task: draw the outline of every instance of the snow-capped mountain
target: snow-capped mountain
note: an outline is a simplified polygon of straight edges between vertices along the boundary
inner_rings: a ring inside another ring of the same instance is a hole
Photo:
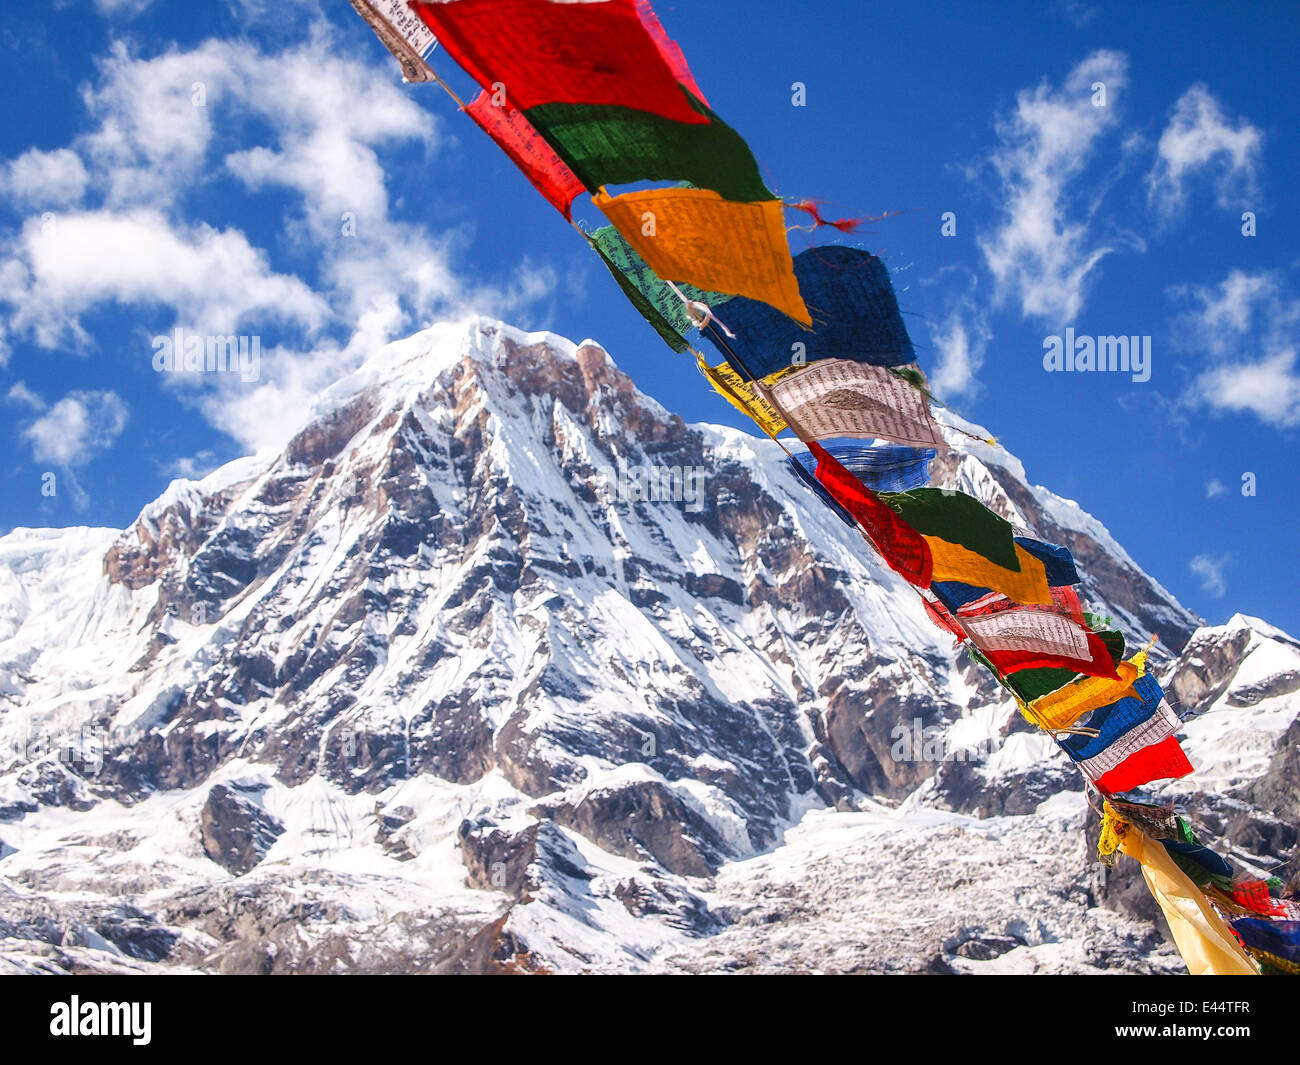
[[[177,481],[127,529],[17,530],[0,539],[0,971],[1178,971],[1179,965],[1122,869],[1106,884],[1092,865],[1078,774],[924,614],[917,596],[793,475],[778,444],[719,426],[688,425],[637,390],[600,347],[478,320],[438,326],[388,346],[326,393],[282,453],[239,459],[199,482]],[[953,450],[932,464],[936,481],[975,494],[1030,534],[1070,547],[1086,576],[1085,599],[1137,641],[1159,634],[1155,652],[1187,720],[1187,748],[1199,774],[1169,789],[1252,869],[1277,866],[1295,845],[1300,643],[1254,618],[1204,629],[1079,506],[1031,483],[1008,452],[952,432]]]

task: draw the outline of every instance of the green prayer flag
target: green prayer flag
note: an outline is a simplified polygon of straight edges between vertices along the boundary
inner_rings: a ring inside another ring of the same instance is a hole
[[[629,300],[669,346],[679,353],[683,353],[689,350],[689,346],[684,338],[674,327],[645,296],[619,266],[610,257],[598,241],[589,237],[589,242]]]
[[[560,103],[543,104],[526,109],[525,115],[531,125],[544,137],[589,191],[595,192],[602,186],[648,181],[687,181],[699,188],[713,190],[727,200],[750,202],[776,199],[762,180],[755,160],[744,139],[683,88],[692,108],[709,118],[709,122],[696,124],[679,123],[656,114],[621,106]]]
[[[963,493],[934,488],[917,488],[904,493],[880,493],[880,499],[897,512],[911,526],[923,535],[934,536],[972,551],[1007,570],[1019,572],[1021,567],[1016,553],[1012,527],[1007,521],[994,513],[978,500]]]
[[[640,255],[622,236],[613,225],[600,228],[589,238],[609,267],[638,290],[639,297],[653,308],[664,322],[680,336],[687,334],[694,326],[688,316],[682,299],[653,271]],[[676,286],[687,299],[700,302],[712,307],[733,298],[727,294],[706,291],[679,281]]]

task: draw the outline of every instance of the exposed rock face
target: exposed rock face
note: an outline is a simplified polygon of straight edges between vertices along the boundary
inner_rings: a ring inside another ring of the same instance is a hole
[[[242,793],[238,789],[219,784],[211,789],[200,815],[200,827],[204,853],[215,862],[236,875],[248,872],[263,858],[277,837],[283,833],[283,826],[261,808],[253,794]]]
[[[855,826],[868,810],[912,834],[929,832],[935,817],[959,819],[934,845],[959,848],[973,818],[1033,820],[1062,802],[1081,817],[1078,775],[1017,716],[999,688],[926,619],[915,595],[788,471],[779,447],[726,428],[687,425],[638,392],[600,348],[478,320],[393,343],[329,393],[277,457],[240,460],[199,483],[176,482],[127,530],[18,531],[0,540],[0,821],[5,822],[0,871],[25,892],[14,967],[95,969],[156,965],[228,972],[698,969],[687,946],[733,926],[761,938],[727,872],[783,851],[792,826],[823,808]],[[1286,636],[1252,621],[1200,633],[1173,659],[1198,624],[1078,507],[1028,483],[1014,457],[956,434],[935,480],[976,494],[1027,532],[1071,547],[1088,573],[1087,597],[1134,637],[1159,632],[1157,655],[1196,731],[1238,714],[1243,743],[1226,763],[1203,738],[1223,836],[1262,860],[1294,846],[1283,809],[1295,794],[1294,740],[1283,742],[1300,676]],[[1013,897],[990,886],[961,932],[934,926],[896,968],[938,972],[1043,957],[1037,932],[1010,930],[996,911]],[[1152,944],[1109,925],[1091,927],[1085,891],[1065,934],[1093,936],[1089,965],[1150,969]],[[1089,866],[1076,839],[1055,849],[1051,874],[1072,885]],[[54,890],[86,899],[75,928],[39,900]],[[830,921],[810,890],[797,920]],[[664,490],[646,495],[628,486],[647,471]],[[823,857],[814,846],[796,877],[816,876]],[[59,826],[71,810],[91,826],[78,834]],[[990,850],[1000,868],[1034,872]],[[835,968],[805,952],[799,966]]]

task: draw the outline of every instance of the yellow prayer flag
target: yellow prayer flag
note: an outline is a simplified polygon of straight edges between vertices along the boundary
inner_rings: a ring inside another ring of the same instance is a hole
[[[960,545],[954,544],[935,536],[924,536],[933,557],[933,581],[956,581],[1000,592],[1016,603],[1027,605],[1051,605],[1052,599],[1044,564],[1016,544],[1015,552],[1020,564],[1019,572],[1007,569]]]
[[[1203,894],[1170,857],[1163,845],[1146,836],[1132,824],[1124,824],[1119,841],[1120,850],[1140,863],[1148,886],[1164,914],[1179,951],[1191,975],[1258,975],[1258,969],[1245,953],[1230,929],[1210,905]]]
[[[778,200],[747,202],[728,201],[710,189],[670,188],[626,193],[612,198],[602,190],[593,198],[596,205],[660,278],[689,283],[703,289],[739,295],[765,302],[807,326],[812,320],[799,292],[784,223],[784,204]]]
[[[697,355],[698,364],[701,371],[715,389],[735,407],[755,421],[764,432],[774,437],[786,428],[787,424],[777,411],[725,362],[716,367],[711,367]]]
[[[1067,728],[1087,713],[1113,703],[1119,699],[1132,694],[1132,684],[1145,673],[1146,652],[1142,651],[1115,667],[1120,678],[1084,677],[1032,702],[1026,715],[1029,720],[1047,730]]]

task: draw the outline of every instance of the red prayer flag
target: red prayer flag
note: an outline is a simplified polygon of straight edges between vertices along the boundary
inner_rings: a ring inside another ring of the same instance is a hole
[[[940,629],[954,636],[959,644],[966,638],[966,634],[960,625],[948,611],[944,605],[925,596],[921,597],[928,617]]]
[[[678,81],[691,91],[693,95],[707,106],[707,101],[696,82],[679,45],[669,37],[650,5],[649,0],[635,0],[638,13],[645,28],[653,40]]]
[[[1194,771],[1176,737],[1170,736],[1159,743],[1143,748],[1127,758],[1113,769],[1103,775],[1094,783],[1104,794],[1114,794],[1127,791],[1155,780],[1170,778],[1180,778]]]
[[[508,104],[521,111],[546,103],[613,105],[649,112],[680,123],[705,124],[709,119],[690,106],[670,63],[641,19],[635,0],[602,0],[584,3],[556,3],[549,0],[452,0],[448,2],[415,2],[409,5],[434,32],[443,48],[485,89],[503,86]]]
[[[817,460],[815,475],[830,495],[850,513],[864,530],[887,564],[912,584],[927,588],[931,580],[932,562],[929,548],[922,536],[902,520],[897,513],[880,501],[878,497],[814,440],[806,444]]]
[[[576,197],[585,191],[584,185],[522,114],[512,106],[498,106],[492,102],[492,94],[485,89],[464,111],[492,138],[549,202],[571,220],[571,204]]]
[[[1066,668],[1078,673],[1109,679],[1119,679],[1107,645],[1094,632],[1088,631],[1085,636],[1090,656],[1086,659],[1029,650],[1019,651],[984,651],[985,655],[1004,677],[1027,668]]]

